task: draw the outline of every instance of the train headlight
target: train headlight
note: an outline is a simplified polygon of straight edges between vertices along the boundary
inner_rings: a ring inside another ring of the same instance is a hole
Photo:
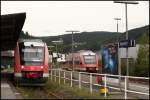
[[[20,67],[23,69],[24,67],[25,66]]]
[[[42,68],[43,68],[43,66],[39,67]]]

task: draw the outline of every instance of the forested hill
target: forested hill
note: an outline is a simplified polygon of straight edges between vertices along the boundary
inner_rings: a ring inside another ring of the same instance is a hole
[[[120,40],[125,39],[125,31],[124,33],[108,32],[100,31],[96,31],[94,32],[86,32],[78,33],[74,34],[74,41],[79,44],[74,47],[76,47],[75,50],[86,49],[95,50],[99,50],[101,45],[102,45],[112,42],[116,41],[118,37],[118,35]],[[71,39],[72,34],[68,34],[56,36],[40,37],[35,37],[31,36],[26,32],[25,34],[22,30],[20,37],[21,38],[37,38],[41,39],[47,43],[47,45],[55,45],[50,41],[56,41],[60,39],[61,37],[63,40],[63,45],[59,46],[62,51],[63,52],[67,52],[71,51],[71,43],[72,37]],[[135,39],[138,44],[139,39],[143,34],[147,34],[149,37],[149,25],[142,27],[133,29],[128,31],[129,37],[129,39]]]
[[[139,42],[139,38],[144,34],[148,34],[146,35],[149,36],[149,25],[143,27],[137,28],[130,30],[129,30],[128,34],[129,32],[129,39],[136,39],[137,42]],[[127,32],[124,32],[124,36],[123,34],[122,38],[125,38],[125,33]]]

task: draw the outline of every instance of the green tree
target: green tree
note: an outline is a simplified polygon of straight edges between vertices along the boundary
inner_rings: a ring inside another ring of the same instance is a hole
[[[135,63],[135,75],[137,76],[141,76],[145,77],[149,76],[149,36],[148,36],[145,34],[144,33],[140,39],[140,45],[139,49],[138,56]]]
[[[25,32],[25,35],[29,36],[29,33],[27,32]]]

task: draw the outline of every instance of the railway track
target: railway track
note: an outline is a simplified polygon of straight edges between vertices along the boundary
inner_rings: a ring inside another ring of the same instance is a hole
[[[40,91],[43,97],[40,97],[40,96],[36,97],[35,96],[31,97],[31,98],[35,98],[36,99],[38,98],[38,99],[63,99],[64,98],[54,93],[50,89],[47,89],[45,86],[43,87],[43,86],[27,86],[27,87],[23,87],[23,88],[22,87],[19,87],[22,88],[24,90],[25,89],[27,93],[29,91],[32,94],[32,92],[31,91],[33,91],[33,95],[35,95],[37,92],[35,92],[35,91]],[[29,96],[28,98],[30,98]],[[30,90],[32,90],[30,91]],[[34,91],[33,90],[34,90]],[[38,95],[38,94],[37,94]],[[43,98],[44,97],[44,98]]]
[[[14,91],[18,90],[15,88],[22,88],[20,87],[16,87],[12,79],[13,79],[13,73],[3,72],[1,74],[2,81],[7,81],[7,83],[9,83],[13,90]],[[25,87],[26,89],[29,88],[33,88],[37,90],[38,91],[44,92],[44,94],[48,94],[49,96],[48,95],[49,98],[58,99],[62,99],[64,98],[60,96],[50,91],[49,91],[44,87]],[[24,87],[23,88],[24,90]],[[29,91],[30,91],[30,90],[29,89]]]
[[[59,96],[52,92],[47,90],[44,88],[41,89],[47,94],[54,97],[56,99],[63,99],[63,97]]]

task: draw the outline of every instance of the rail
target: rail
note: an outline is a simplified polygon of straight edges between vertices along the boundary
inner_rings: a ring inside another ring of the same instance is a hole
[[[112,89],[122,91],[124,92],[124,98],[127,99],[128,95],[127,93],[134,93],[138,94],[145,95],[149,96],[149,91],[148,92],[138,91],[131,88],[127,87],[127,79],[131,78],[132,79],[150,80],[149,79],[149,77],[141,77],[127,76],[123,76],[108,74],[103,74],[93,73],[83,72],[69,71],[58,69],[52,69],[50,70],[51,74],[50,73],[51,77],[51,81],[53,77],[52,77],[53,75],[55,79],[54,79],[56,83],[56,77],[59,78],[58,82],[59,82],[60,85],[60,79],[63,79],[63,82],[65,85],[66,81],[66,80],[70,80],[70,87],[74,86],[73,85],[73,82],[78,82],[79,87],[81,90],[82,86],[82,83],[87,84],[89,84],[90,90],[89,88],[90,92],[91,93],[92,93],[94,89],[93,86],[99,86],[97,87],[103,86],[103,87]],[[98,75],[102,75],[103,76],[102,81],[103,79],[104,83],[103,85],[99,84],[97,84],[96,79],[96,78]],[[149,86],[149,85],[148,86],[148,87],[144,87],[140,86],[140,88],[144,88],[148,90],[149,90]],[[107,97],[107,94],[105,90],[104,96]],[[120,81],[119,83],[119,78],[121,78],[121,83]],[[132,86],[132,84],[128,85],[131,86]],[[148,84],[150,83],[149,82],[148,80]],[[120,85],[118,84],[120,83]]]
[[[42,88],[42,89],[45,93],[50,95],[56,98],[57,99],[62,99],[64,98],[60,96],[55,94],[56,93],[52,93],[52,92]]]

